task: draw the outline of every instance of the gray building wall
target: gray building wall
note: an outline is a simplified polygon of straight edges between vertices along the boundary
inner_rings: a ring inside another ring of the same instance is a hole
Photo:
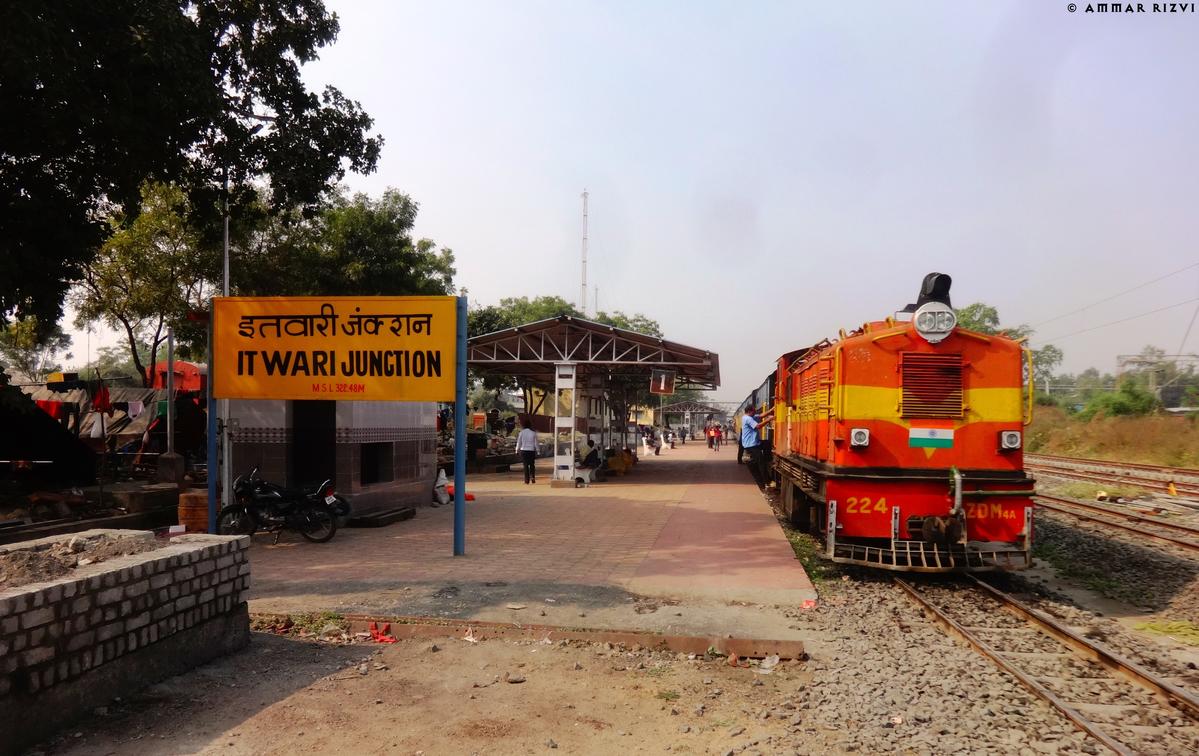
[[[355,515],[364,515],[405,506],[420,506],[429,503],[436,472],[436,404],[428,402],[397,402],[348,401],[336,403],[336,424],[331,430],[335,458],[332,467],[336,491],[350,500]],[[243,474],[257,464],[264,478],[294,486],[309,482],[313,471],[294,470],[292,446],[295,442],[293,411],[294,402],[269,400],[231,400],[230,415],[237,426],[232,429],[234,475]]]

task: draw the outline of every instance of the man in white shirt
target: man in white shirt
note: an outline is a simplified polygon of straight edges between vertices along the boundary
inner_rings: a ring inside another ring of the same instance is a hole
[[[516,449],[521,459],[524,472],[524,484],[536,483],[535,472],[535,462],[537,451],[537,432],[533,430],[530,418],[526,416],[521,421],[522,429],[518,435]]]

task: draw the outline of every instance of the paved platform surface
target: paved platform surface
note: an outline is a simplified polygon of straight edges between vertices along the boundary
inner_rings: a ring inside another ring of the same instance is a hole
[[[581,489],[550,488],[547,460],[536,485],[524,485],[520,472],[469,476],[467,489],[478,498],[468,504],[466,556],[452,557],[452,506],[419,509],[415,519],[376,529],[344,529],[328,544],[310,544],[296,539],[271,546],[269,537],[257,536],[252,552],[252,611],[306,611],[323,610],[423,615],[600,627],[631,627],[676,632],[721,632],[732,626],[761,638],[791,636],[781,614],[748,618],[737,608],[744,604],[792,607],[817,596],[771,511],[744,467],[735,464],[735,448],[714,452],[695,442],[641,461],[630,475]]]

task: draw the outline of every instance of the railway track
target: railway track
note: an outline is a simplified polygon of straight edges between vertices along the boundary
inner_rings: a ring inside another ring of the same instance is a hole
[[[1035,473],[1113,485],[1117,484],[1132,485],[1159,492],[1168,492],[1172,483],[1180,496],[1199,496],[1199,470],[1100,460],[1041,455],[1025,454],[1025,470]]]
[[[1035,498],[1036,506],[1051,511],[1067,514],[1081,520],[1128,532],[1163,543],[1199,552],[1199,528],[1172,522],[1160,518],[1119,511],[1109,507],[1039,493]]]
[[[1047,615],[976,578],[967,576],[964,582],[914,584],[896,577],[894,582],[934,620],[965,641],[1111,751],[1120,754],[1162,754],[1199,753],[1199,699],[1191,693],[1079,635]]]

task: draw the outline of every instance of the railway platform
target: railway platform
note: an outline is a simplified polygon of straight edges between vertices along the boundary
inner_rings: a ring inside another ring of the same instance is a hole
[[[253,582],[249,603],[253,612],[336,612],[435,617],[697,633],[735,633],[743,637],[792,637],[781,611],[746,612],[745,605],[792,608],[817,596],[772,512],[743,466],[735,464],[735,448],[715,452],[696,442],[641,460],[630,474],[580,489],[550,488],[548,460],[534,485],[525,485],[520,472],[469,475],[466,555],[452,557],[452,506],[419,509],[415,519],[380,528],[344,529],[327,545],[287,539],[275,546],[267,536],[255,536],[251,554]]]

